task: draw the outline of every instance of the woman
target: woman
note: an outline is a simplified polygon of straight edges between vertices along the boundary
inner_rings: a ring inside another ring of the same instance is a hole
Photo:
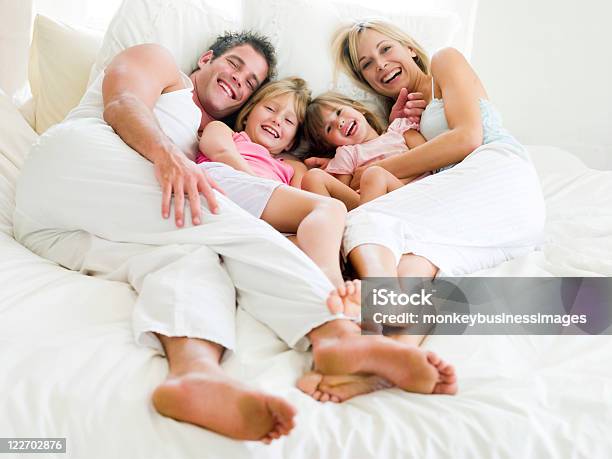
[[[333,45],[339,67],[362,87],[388,99],[390,105],[397,100],[391,111],[390,120],[398,116],[407,93],[420,92],[428,103],[420,121],[420,129],[427,142],[404,153],[375,162],[356,170],[351,183],[351,188],[358,189],[363,172],[367,167],[380,166],[400,179],[430,171],[437,173],[357,208],[349,214],[343,249],[360,277],[369,276],[431,277],[443,275],[460,276],[491,267],[534,250],[542,241],[545,211],[540,185],[526,149],[502,127],[500,116],[490,102],[481,81],[460,52],[451,48],[440,50],[430,60],[418,43],[396,27],[380,21],[359,22],[339,30]],[[417,345],[422,337],[411,337]]]

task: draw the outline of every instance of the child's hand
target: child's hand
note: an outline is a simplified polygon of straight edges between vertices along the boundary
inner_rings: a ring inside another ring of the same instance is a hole
[[[397,118],[408,118],[413,123],[419,125],[420,121],[421,115],[427,105],[422,93],[408,93],[406,88],[402,88],[395,103],[392,108],[389,118],[390,123]]]
[[[361,166],[354,170],[352,179],[350,183],[350,187],[354,190],[356,191],[360,189],[360,182],[362,174],[369,165],[365,165],[367,166]]]
[[[318,168],[325,169],[330,161],[331,160],[330,158],[312,157],[311,158],[307,158],[304,162],[304,163],[308,168],[309,169]]]

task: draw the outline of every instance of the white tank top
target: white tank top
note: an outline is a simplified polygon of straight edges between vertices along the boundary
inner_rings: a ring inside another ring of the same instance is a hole
[[[162,130],[190,159],[195,160],[198,144],[197,132],[201,121],[201,112],[192,99],[193,84],[188,76],[181,72],[181,78],[185,88],[178,90],[161,94],[153,110]],[[101,72],[101,74],[88,89],[78,105],[68,115],[66,120],[74,120],[84,118],[96,118],[103,121],[103,107],[102,84],[105,72]]]

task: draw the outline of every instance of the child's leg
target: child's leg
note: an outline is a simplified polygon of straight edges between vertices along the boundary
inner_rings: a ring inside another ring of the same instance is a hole
[[[396,177],[385,169],[378,166],[373,166],[366,169],[362,176],[360,184],[360,205],[373,200],[381,196],[397,189],[404,185],[404,182]]]
[[[323,271],[335,287],[342,286],[344,282],[340,268],[339,255],[341,242],[345,224],[346,208],[342,203],[334,199],[320,196],[301,190],[286,186],[279,186],[272,194],[260,218],[265,221],[281,232],[296,233],[297,244]]]
[[[301,185],[302,189],[319,195],[332,197],[341,201],[345,204],[348,210],[352,210],[359,205],[359,194],[355,191],[328,173],[320,169],[316,168],[310,170],[303,176]]]

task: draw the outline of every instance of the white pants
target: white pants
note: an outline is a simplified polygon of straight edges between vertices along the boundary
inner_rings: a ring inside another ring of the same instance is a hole
[[[438,276],[458,276],[493,267],[505,261],[528,253],[541,246],[544,239],[545,204],[537,175],[526,150],[500,142],[481,146],[452,168],[407,185],[355,209],[348,214],[342,249],[345,255],[362,244],[378,244],[392,251],[398,263],[403,254],[413,253],[425,257],[440,269]]]
[[[34,252],[71,269],[112,280],[128,282],[138,294],[133,316],[133,327],[137,342],[163,350],[153,331],[168,336],[196,337],[216,342],[231,350],[235,345],[235,301],[254,317],[268,326],[290,346],[304,350],[309,344],[305,336],[311,329],[336,318],[328,312],[324,302],[333,286],[319,268],[302,252],[268,224],[251,216],[225,197],[217,194],[220,209],[217,215],[211,214],[202,198],[202,225],[192,227],[188,205],[185,211],[185,228],[176,228],[172,215],[167,221],[161,217],[161,191],[151,163],[127,146],[108,125],[98,120],[81,118],[58,125],[43,135],[27,159],[18,182],[14,223],[15,238]]]

